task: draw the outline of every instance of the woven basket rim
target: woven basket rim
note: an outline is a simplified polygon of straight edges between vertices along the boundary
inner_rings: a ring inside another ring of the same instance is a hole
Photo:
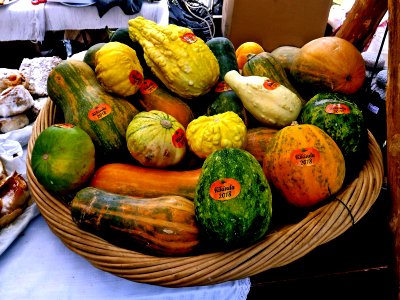
[[[30,186],[32,196],[52,232],[71,250],[83,257],[96,267],[102,270],[132,281],[170,287],[199,286],[219,283],[249,277],[273,268],[284,266],[302,257],[317,247],[339,236],[360,220],[367,213],[378,197],[382,186],[384,170],[382,153],[373,135],[368,131],[369,142],[368,146],[369,156],[360,172],[358,177],[345,187],[337,196],[340,201],[332,201],[307,214],[302,220],[295,224],[287,225],[273,232],[269,232],[261,241],[246,248],[225,252],[217,252],[181,257],[163,257],[153,256],[115,246],[95,235],[79,229],[71,219],[69,209],[58,199],[48,192],[39,184],[34,175],[30,164],[32,148],[39,134],[46,128],[53,124],[56,119],[56,106],[49,98],[38,116],[33,127],[31,138],[28,144],[26,165],[28,181]]]

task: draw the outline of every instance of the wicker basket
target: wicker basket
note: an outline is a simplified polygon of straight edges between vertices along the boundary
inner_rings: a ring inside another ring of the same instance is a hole
[[[117,247],[94,235],[79,229],[73,222],[68,208],[60,201],[45,190],[38,182],[32,172],[30,164],[32,148],[37,137],[43,130],[54,123],[56,119],[56,107],[49,99],[36,120],[28,147],[27,162],[27,173],[32,195],[49,227],[55,235],[59,237],[68,248],[85,258],[97,268],[132,281],[172,287],[208,285],[248,277],[270,269],[286,265],[304,256],[318,246],[335,238],[344,232],[365,215],[377,199],[381,189],[384,169],[381,151],[373,136],[369,132],[369,156],[357,178],[336,197],[342,201],[333,201],[308,214],[298,223],[286,226],[276,231],[270,233],[261,241],[249,247],[228,252],[217,252],[185,257],[157,257]]]

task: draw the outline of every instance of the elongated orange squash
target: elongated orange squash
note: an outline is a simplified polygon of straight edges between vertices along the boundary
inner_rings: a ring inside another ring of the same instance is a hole
[[[71,203],[71,214],[74,222],[83,229],[93,231],[110,242],[126,248],[142,250],[164,256],[174,256],[187,254],[194,250],[199,243],[199,231],[195,220],[194,203],[186,198],[174,195],[152,198],[145,198],[126,196],[107,192],[91,187],[86,187],[78,192]]]
[[[148,78],[146,78],[140,89],[140,96],[139,101],[140,103],[146,111],[157,110],[162,111],[176,118],[178,122],[186,128],[189,123],[194,119],[194,115],[191,108],[180,98],[176,96],[169,92],[167,88],[155,80]]]
[[[119,194],[143,197],[156,197],[166,195],[176,195],[186,197],[192,199],[194,198],[195,189],[202,169],[178,171],[167,170],[143,167],[130,164],[113,163],[104,165],[95,172],[91,181],[91,186],[110,192]]]
[[[279,130],[275,128],[263,127],[256,127],[248,129],[247,134],[247,142],[245,150],[251,153],[257,160],[261,164],[263,164],[263,160],[266,152],[267,147],[270,141],[275,135]]]

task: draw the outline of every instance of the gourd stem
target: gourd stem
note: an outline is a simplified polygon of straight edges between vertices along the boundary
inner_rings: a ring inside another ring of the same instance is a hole
[[[168,129],[172,127],[172,123],[168,120],[164,119],[160,121],[160,123],[164,128]]]

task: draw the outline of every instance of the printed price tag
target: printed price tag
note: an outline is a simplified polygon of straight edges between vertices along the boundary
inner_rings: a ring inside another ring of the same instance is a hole
[[[195,34],[191,33],[185,33],[184,35],[180,36],[180,39],[184,42],[191,44],[196,42],[197,40],[197,38]]]
[[[143,81],[143,83],[140,88],[140,92],[143,94],[150,94],[157,90],[158,86],[155,82],[149,79],[147,79]]]
[[[240,183],[236,180],[232,178],[223,178],[225,179],[220,179],[212,183],[209,193],[211,197],[215,200],[218,200],[223,201],[232,199],[236,197],[240,194],[241,187]]]
[[[214,90],[216,93],[220,93],[231,90],[230,86],[224,81],[220,81],[222,82],[219,82],[216,86]]]
[[[333,104],[328,104],[325,109],[326,112],[330,114],[347,114],[351,113],[351,111],[349,107],[347,105],[339,103],[336,104],[332,103]]]
[[[140,72],[136,70],[132,70],[129,75],[129,79],[132,85],[139,86],[141,86],[143,83],[143,76]]]
[[[176,130],[172,136],[172,142],[175,148],[181,148],[185,147],[186,143],[186,138],[185,133],[183,129],[180,128]]]
[[[293,163],[298,166],[310,166],[314,165],[318,163],[320,159],[320,154],[318,150],[314,148],[310,147],[311,148],[304,148],[293,150],[291,153],[290,158]]]
[[[266,88],[268,90],[273,90],[279,87],[280,85],[279,83],[273,80],[268,78],[268,79],[265,80],[263,84],[264,88]]]
[[[88,111],[88,118],[93,121],[97,121],[100,120],[110,114],[112,111],[111,107],[107,104],[104,103],[100,104],[94,108]]]

